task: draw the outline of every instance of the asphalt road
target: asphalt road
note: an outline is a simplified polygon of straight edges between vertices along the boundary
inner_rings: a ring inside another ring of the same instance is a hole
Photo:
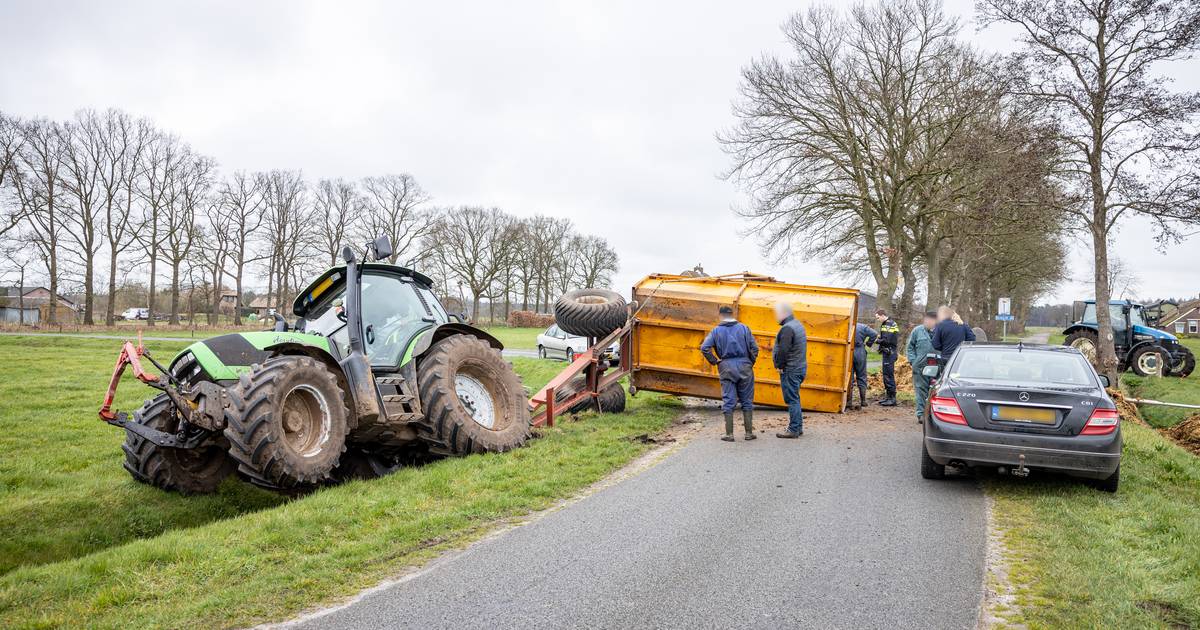
[[[923,481],[917,472],[920,434],[907,409],[886,421],[854,415],[810,417],[805,436],[793,442],[772,437],[780,420],[759,421],[765,430],[755,442],[719,442],[711,414],[705,412],[705,428],[655,466],[539,519],[486,540],[395,583],[370,592],[350,604],[295,621],[302,628],[797,628],[973,628],[981,598],[985,541],[985,503],[981,492],[972,480]]]

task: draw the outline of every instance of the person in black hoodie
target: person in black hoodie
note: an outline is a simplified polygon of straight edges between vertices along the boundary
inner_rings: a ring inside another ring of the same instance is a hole
[[[941,355],[943,366],[962,342],[966,341],[976,341],[976,336],[972,330],[951,307],[942,305],[938,309],[938,322],[932,331],[931,338],[933,349]]]

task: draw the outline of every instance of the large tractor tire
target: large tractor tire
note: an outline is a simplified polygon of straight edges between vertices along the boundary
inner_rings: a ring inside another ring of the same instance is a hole
[[[1196,361],[1195,356],[1189,349],[1184,348],[1184,356],[1169,368],[1166,375],[1185,378],[1191,375],[1195,368]]]
[[[421,359],[418,369],[418,389],[423,415],[419,436],[429,444],[432,451],[452,455],[506,451],[522,446],[531,434],[531,421],[524,389],[518,376],[497,350],[481,339],[467,335],[455,334],[436,342]]]
[[[610,290],[586,288],[568,292],[557,300],[554,307],[555,321],[561,329],[571,334],[586,337],[602,338],[625,325],[628,318],[626,302],[618,293]]]
[[[224,440],[218,440],[193,449],[181,449],[159,446],[128,430],[123,448],[125,456],[124,466],[135,480],[160,488],[188,494],[202,494],[214,492],[222,481],[234,471],[234,463],[228,456]],[[178,430],[179,418],[167,394],[161,394],[146,402],[135,414],[136,421],[159,431],[173,433]]]
[[[1098,366],[1098,336],[1095,331],[1084,329],[1072,333],[1065,338],[1064,345],[1072,347],[1080,351],[1093,366]]]
[[[1167,367],[1168,355],[1161,347],[1153,345],[1143,345],[1135,350],[1131,357],[1130,366],[1135,374],[1142,377],[1163,375]]]
[[[231,445],[230,454],[238,463],[239,471],[257,485],[282,489],[302,489],[329,479],[345,448],[348,423],[345,396],[333,372],[317,359],[304,356],[280,356],[252,366],[229,391],[231,403],[225,414],[227,424],[225,435]]]

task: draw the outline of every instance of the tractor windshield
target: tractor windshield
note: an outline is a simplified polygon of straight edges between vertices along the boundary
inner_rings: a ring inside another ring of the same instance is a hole
[[[1124,310],[1124,306],[1120,304],[1110,304],[1109,308],[1110,319],[1112,323],[1113,329],[1119,332],[1126,330],[1126,324]],[[1145,325],[1141,305],[1135,305],[1130,309],[1129,318],[1129,323],[1133,325]],[[1093,324],[1097,323],[1096,311],[1096,307],[1094,303],[1087,303],[1085,308],[1082,320],[1083,323]]]
[[[431,291],[411,281],[405,280],[394,274],[369,269],[364,271],[362,278],[362,321],[366,353],[373,367],[398,367],[407,349],[417,334],[428,328],[447,321],[447,315]],[[305,330],[329,337],[344,353],[348,351],[348,334],[338,314],[344,306],[344,285],[322,301],[307,314],[308,324]]]

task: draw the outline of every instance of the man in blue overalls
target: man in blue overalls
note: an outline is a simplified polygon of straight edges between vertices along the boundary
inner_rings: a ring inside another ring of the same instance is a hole
[[[733,411],[740,404],[742,409],[746,440],[756,439],[753,430],[753,409],[754,381],[753,366],[757,359],[759,348],[749,328],[735,319],[731,306],[720,306],[719,311],[721,321],[705,338],[700,348],[701,352],[709,363],[717,366],[721,387],[726,434],[721,440],[734,442]]]
[[[853,356],[853,380],[848,397],[849,408],[856,410],[867,406],[866,398],[867,384],[867,349],[878,337],[878,333],[867,325],[862,323],[856,323]],[[859,395],[859,404],[854,404],[854,391],[856,385]]]

